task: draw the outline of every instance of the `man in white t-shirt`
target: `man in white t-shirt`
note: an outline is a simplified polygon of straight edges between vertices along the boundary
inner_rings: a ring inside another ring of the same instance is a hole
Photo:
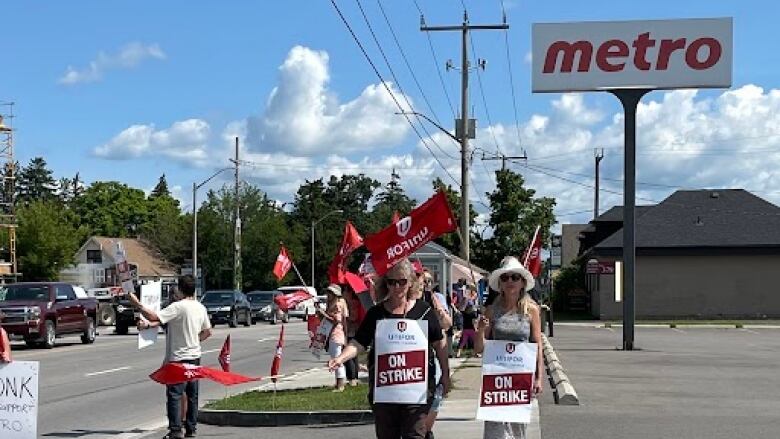
[[[140,321],[138,325],[139,329],[167,324],[167,345],[166,362],[200,364],[201,350],[201,343],[211,335],[211,325],[206,309],[195,297],[195,281],[191,275],[180,277],[178,287],[183,299],[175,302],[158,312],[145,308],[134,294],[129,295],[131,302],[149,322]],[[167,414],[169,422],[169,432],[164,439],[176,439],[195,436],[197,425],[198,401],[198,380],[185,383],[167,386]],[[181,398],[184,393],[187,397],[187,411],[183,434],[182,432]]]

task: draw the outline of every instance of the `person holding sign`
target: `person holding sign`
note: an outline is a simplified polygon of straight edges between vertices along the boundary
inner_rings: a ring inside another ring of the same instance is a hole
[[[180,277],[178,286],[183,298],[158,312],[146,308],[132,292],[128,295],[130,302],[150,323],[139,321],[139,329],[167,324],[167,342],[170,350],[168,362],[199,365],[201,356],[201,342],[211,336],[211,325],[206,309],[195,297],[195,280],[191,275]],[[166,406],[169,425],[169,434],[164,438],[175,439],[195,436],[197,425],[198,399],[198,380],[168,386],[166,393],[167,402]],[[184,432],[182,432],[181,399],[185,393],[187,398],[187,412]]]
[[[332,323],[332,327],[327,347],[330,358],[335,358],[340,355],[346,343],[346,334],[345,327],[349,316],[349,312],[340,286],[336,284],[331,284],[326,288],[327,296],[327,304],[324,312],[317,307],[317,312],[325,319]],[[344,364],[335,370],[335,376],[336,382],[333,392],[343,392],[345,388],[346,376],[346,370]]]
[[[499,293],[497,298],[486,310],[483,316],[479,319],[475,341],[475,352],[480,353],[484,352],[485,340],[502,340],[520,342],[532,342],[537,344],[535,379],[532,385],[532,394],[536,395],[541,394],[543,387],[543,371],[544,373],[541,338],[540,310],[528,293],[533,287],[535,283],[533,276],[515,257],[508,256],[502,260],[501,267],[493,271],[489,277],[489,286]],[[526,424],[511,422],[501,422],[485,421],[483,439],[520,439],[526,437]]]
[[[11,347],[10,340],[8,336],[6,331],[2,328],[1,324],[4,319],[5,315],[0,309],[0,363],[9,363],[12,361],[11,352]]]
[[[402,259],[382,276],[376,284],[377,296],[385,299],[368,311],[354,338],[341,354],[328,362],[328,368],[334,370],[366,348],[370,348],[369,363],[370,388],[368,397],[374,414],[376,438],[381,439],[423,439],[426,435],[425,421],[431,406],[436,386],[433,359],[434,352],[440,364],[442,374],[441,383],[443,396],[449,392],[450,384],[449,364],[445,339],[435,312],[427,302],[413,298],[418,292],[417,279],[409,259]]]

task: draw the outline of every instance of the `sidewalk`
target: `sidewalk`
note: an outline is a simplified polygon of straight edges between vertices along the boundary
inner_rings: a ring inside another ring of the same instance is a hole
[[[434,437],[445,438],[472,439],[483,438],[483,422],[475,419],[481,383],[481,359],[472,358],[464,361],[462,365],[450,364],[454,371],[453,378],[453,389],[443,403],[434,428]],[[527,429],[527,439],[541,439],[541,432],[539,421],[539,408],[536,400],[534,400],[532,420]]]

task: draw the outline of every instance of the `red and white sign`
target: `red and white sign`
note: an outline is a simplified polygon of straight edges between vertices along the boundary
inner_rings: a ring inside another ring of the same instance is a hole
[[[409,216],[403,218],[394,223],[377,233],[366,237],[365,244],[371,254],[371,261],[377,275],[381,276],[385,274],[389,268],[421,247],[428,242],[443,234],[457,230],[457,225],[444,193],[441,191],[410,212]]]
[[[283,354],[284,340],[284,325],[282,325],[280,331],[279,338],[277,344],[275,355],[272,361],[271,372],[271,381],[276,383],[279,375]]]
[[[537,345],[532,343],[496,340],[486,340],[484,349],[482,373],[482,383],[479,404],[477,411],[477,419],[499,422],[506,422],[529,423],[531,414],[531,402],[533,394],[533,384],[536,365]]]
[[[230,372],[230,368],[231,358],[230,354],[231,348],[231,343],[230,334],[228,334],[218,356],[218,361],[223,371]]]
[[[319,359],[323,351],[327,350],[327,344],[331,333],[334,327],[333,323],[330,320],[323,318],[319,323],[310,342],[310,351]]]
[[[124,294],[128,294],[134,292],[134,286],[130,267],[126,259],[126,253],[120,241],[117,241],[115,247],[115,255],[114,257],[116,273]]]
[[[541,274],[542,268],[542,256],[541,252],[542,248],[542,237],[540,231],[540,226],[537,226],[531,242],[525,254],[524,261],[524,265],[530,272],[535,279]]]
[[[627,88],[673,89],[678,88],[729,88],[732,82],[732,18],[716,18],[712,19],[694,19],[559,23],[534,23],[532,33],[532,92],[554,92],[585,91]]]
[[[285,276],[292,266],[292,262],[289,256],[286,248],[283,245],[280,249],[280,252],[275,263],[273,270],[274,275],[277,277],[277,280],[281,280]]]
[[[428,356],[427,321],[421,320],[397,319],[384,319],[377,322],[375,338],[374,385],[374,402],[379,403],[408,404],[425,404],[427,400],[428,382]]]

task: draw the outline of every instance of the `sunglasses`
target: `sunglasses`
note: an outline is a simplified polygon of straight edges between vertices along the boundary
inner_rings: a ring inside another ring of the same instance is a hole
[[[500,276],[500,280],[503,282],[508,282],[511,278],[511,280],[516,282],[524,278],[521,275],[517,273],[508,274],[510,273],[505,273]]]
[[[392,279],[388,278],[384,280],[386,284],[389,287],[395,286],[404,287],[408,284],[408,279]]]

